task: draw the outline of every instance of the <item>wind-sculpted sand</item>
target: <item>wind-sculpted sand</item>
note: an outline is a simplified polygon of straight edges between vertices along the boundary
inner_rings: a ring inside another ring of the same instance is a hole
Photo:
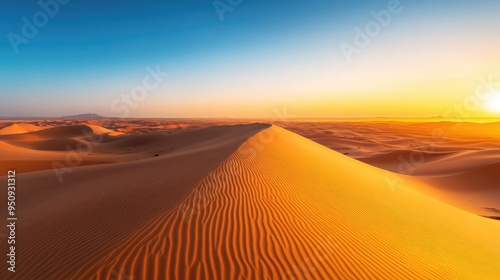
[[[500,255],[500,244],[494,241],[500,232],[500,223],[453,208],[404,186],[393,191],[388,187],[383,171],[351,159],[278,127],[273,127],[256,135],[200,182],[178,206],[152,219],[148,226],[132,235],[100,260],[90,262],[76,274],[78,279],[109,279],[114,271],[141,279],[410,279],[494,279],[500,276],[496,263]],[[262,151],[253,154],[256,145],[263,145]],[[259,144],[259,135],[266,134],[262,139],[273,139]],[[408,180],[407,185],[419,184]]]
[[[210,128],[200,125],[194,130],[207,129],[200,132],[185,130],[179,131],[177,126],[168,130],[164,130],[167,125],[158,125],[154,132],[126,134],[96,125],[90,124],[84,124],[78,121],[73,121],[72,124],[52,127],[48,125],[42,127],[26,123],[8,125],[0,129],[0,170],[2,175],[9,169],[15,169],[20,173],[54,169],[60,169],[91,165],[123,162],[147,159],[157,155],[169,154],[190,145],[203,143],[203,140],[217,132],[217,128]],[[109,121],[105,123],[114,127],[116,122]],[[166,140],[168,144],[164,145]]]
[[[40,130],[49,127],[41,127],[36,125],[24,123],[15,123],[11,125],[9,125],[0,129],[0,135],[17,134],[31,132]]]
[[[152,134],[146,135],[131,135],[127,137],[113,136],[97,149],[104,154],[103,149],[117,149],[122,146],[124,141],[131,141],[145,158],[102,165],[76,166],[67,171],[60,182],[55,170],[49,170],[25,173],[17,172],[17,215],[19,220],[17,230],[17,252],[19,263],[14,277],[5,270],[0,270],[0,279],[66,279],[79,270],[88,262],[103,256],[132,233],[143,231],[150,223],[152,218],[162,214],[179,205],[196,185],[252,135],[269,126],[264,124],[212,127],[187,132],[177,135]],[[60,127],[64,135],[70,136],[77,132],[74,127]],[[6,197],[1,195],[0,205],[6,205]],[[0,219],[5,220],[6,212],[0,212]],[[107,155],[112,158],[116,156],[114,152]],[[6,176],[0,178],[3,182]]]
[[[153,132],[127,135],[91,125],[83,129],[101,140],[91,153],[96,157],[107,158],[111,163],[74,166],[60,182],[52,169],[18,174],[19,221],[18,242],[19,266],[14,278],[0,270],[0,279],[455,279],[499,279],[498,261],[500,257],[500,223],[494,219],[500,212],[494,201],[498,188],[491,180],[498,168],[486,155],[472,163],[481,168],[471,169],[460,161],[451,170],[440,165],[430,168],[441,160],[452,164],[454,158],[444,153],[429,162],[429,171],[418,175],[400,174],[370,165],[328,148],[280,127],[259,124],[198,128],[176,133]],[[36,141],[62,139],[69,146],[90,141],[80,137],[78,125],[0,136],[1,149],[11,150],[12,156],[36,150]],[[480,199],[486,218],[465,207],[460,207],[465,193]],[[63,153],[49,143],[40,153]],[[435,177],[430,170],[444,175]],[[460,191],[458,196],[448,195]]]
[[[500,134],[500,122],[486,123],[458,122],[403,122],[377,121],[365,122],[291,121],[279,124],[291,130],[330,148],[363,162],[389,171],[409,176],[424,183],[419,190],[457,207],[479,215],[493,217],[500,215],[488,209],[500,209]],[[404,180],[394,180],[393,184],[398,185],[404,184]]]

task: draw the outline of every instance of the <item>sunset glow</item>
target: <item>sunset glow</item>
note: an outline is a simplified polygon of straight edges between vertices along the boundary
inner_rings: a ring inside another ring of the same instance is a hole
[[[497,14],[500,4],[489,1],[465,1],[460,5],[430,1],[364,1],[348,4],[321,0],[313,3],[293,0],[285,3],[264,1],[246,1],[221,17],[211,3],[181,4],[128,2],[113,6],[114,15],[107,14],[105,8],[111,4],[92,2],[85,4],[76,2],[60,7],[61,13],[55,17],[25,44],[11,38],[22,35],[23,25],[22,17],[36,13],[38,5],[7,4],[2,11],[2,18],[7,20],[0,28],[3,34],[10,34],[0,47],[1,70],[0,74],[1,97],[0,116],[57,116],[91,112],[106,116],[149,117],[267,117],[284,108],[297,117],[425,117],[442,116],[456,104],[461,104],[479,91],[484,95],[498,83],[500,38],[500,20]],[[135,92],[153,68],[169,74],[143,94]],[[492,106],[481,106],[467,112],[468,117],[497,117],[497,108],[494,101]],[[194,10],[199,16],[187,17]]]
[[[500,1],[482,0],[360,0],[354,1],[308,0],[105,0],[4,1],[0,10],[0,175],[3,189],[0,199],[0,220],[5,221],[0,232],[0,250],[4,260],[0,279],[53,279],[230,280],[439,279],[500,279],[500,16]]]
[[[500,113],[500,94],[495,94],[489,101],[489,107],[493,112]]]

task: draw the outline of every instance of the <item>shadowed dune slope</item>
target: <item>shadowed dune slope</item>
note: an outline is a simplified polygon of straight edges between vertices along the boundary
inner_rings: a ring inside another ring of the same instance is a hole
[[[420,184],[405,177],[405,186],[390,187],[389,180],[398,176],[354,160],[281,128],[275,126],[257,133],[199,183],[181,203],[165,212],[153,217],[145,227],[137,230],[100,258],[92,258],[74,274],[63,274],[65,278],[86,279],[202,279],[499,279],[498,261],[500,257],[500,223],[468,213],[414,191]],[[91,248],[82,250],[87,253]]]
[[[130,136],[95,125],[69,125],[57,127],[46,128],[24,133],[0,135],[0,170],[3,174],[8,169],[15,169],[23,173],[51,169],[53,168],[52,163],[56,161],[66,163],[69,153],[77,154],[83,160],[76,165],[90,165],[89,162],[100,162],[104,163],[124,161],[124,159],[117,156],[113,149],[105,150],[100,154],[98,148],[107,142]],[[169,141],[164,137],[163,142]],[[71,160],[75,161],[74,156]]]
[[[235,151],[240,145],[257,132],[270,126],[263,124],[227,126],[201,130],[195,133],[200,137],[197,141],[188,136],[185,140],[189,143],[173,152],[142,160],[73,168],[63,176],[62,183],[52,170],[34,172],[17,175],[17,249],[16,254],[18,258],[16,273],[12,274],[5,269],[0,270],[0,279],[68,279],[82,269],[86,270],[85,264],[92,264],[101,259],[114,249],[123,245],[126,238],[136,233],[144,231],[152,222],[154,218],[169,212],[180,204],[200,181]],[[0,205],[7,205],[6,196],[2,195],[0,199]],[[6,213],[2,210],[0,217],[4,222]],[[0,179],[6,185],[7,178],[3,175]],[[159,143],[159,148],[169,143]]]
[[[14,169],[22,173],[60,168],[60,166],[81,166],[143,160],[157,155],[162,156],[167,154],[172,155],[184,153],[190,153],[195,150],[206,150],[228,140],[228,127],[232,131],[237,131],[236,127],[226,126],[207,127],[178,132],[174,134],[167,134],[160,132],[154,132],[136,135],[127,135],[95,125],[71,125],[51,128],[22,134],[0,135],[0,174],[6,174],[7,170]]]
[[[460,208],[482,216],[496,217],[500,217],[500,210],[495,210],[500,208],[500,162],[480,167],[466,172],[442,176],[425,176],[415,177],[415,179],[426,183],[428,186],[420,189],[442,201],[443,201]]]

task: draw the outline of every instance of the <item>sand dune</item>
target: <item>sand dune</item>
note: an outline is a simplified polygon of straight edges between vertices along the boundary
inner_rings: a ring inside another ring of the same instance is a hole
[[[68,125],[20,134],[0,135],[0,171],[2,175],[9,169],[16,169],[21,173],[54,169],[54,163],[60,163],[64,165],[81,166],[140,160],[193,148],[200,149],[206,149],[220,138],[224,137],[227,126],[212,127],[195,129],[178,134],[158,132],[142,134],[127,135],[95,125]],[[73,164],[74,160],[78,164]]]
[[[78,166],[109,163],[123,161],[122,158],[99,154],[95,151],[97,146],[123,134],[94,125],[72,125],[74,126],[50,127],[38,127],[30,131],[24,131],[19,130],[14,134],[6,134],[0,135],[0,170],[4,175],[7,169],[15,169],[21,173],[52,169],[54,162],[67,162],[69,153],[77,154],[79,161]],[[25,127],[27,125],[21,124],[17,126]],[[35,126],[28,125],[30,128]],[[12,127],[12,125],[4,129]]]
[[[14,278],[4,270],[0,270],[0,279],[70,279],[71,275],[83,268],[86,263],[94,259],[99,259],[133,233],[142,231],[154,217],[164,214],[174,207],[178,206],[201,179],[214,169],[252,135],[269,126],[256,124],[254,125],[229,126],[195,132],[200,136],[205,136],[194,145],[189,134],[185,140],[188,144],[170,153],[144,159],[104,165],[75,167],[63,177],[65,181],[61,183],[53,170],[34,172],[18,175],[18,204],[22,205],[18,210],[19,225],[17,231],[19,264]],[[0,204],[6,205],[6,196],[1,196]],[[159,143],[158,150],[166,143]],[[0,217],[5,220],[5,212]]]
[[[106,165],[77,167],[65,176],[64,184],[60,184],[51,170],[19,174],[20,221],[18,233],[20,264],[15,279],[493,279],[499,279],[500,243],[494,242],[500,234],[500,222],[469,213],[449,205],[427,190],[429,182],[389,172],[348,157],[279,127],[255,124],[206,128],[173,135],[154,134],[118,136],[100,146],[100,152],[116,149],[115,154],[131,146],[145,154],[154,146],[165,151],[157,156],[137,161],[125,161]],[[467,179],[497,171],[498,165],[494,165],[440,180],[434,184],[448,184],[448,180],[463,181],[465,189]],[[393,186],[389,180],[400,180],[404,183]],[[6,270],[0,272],[0,278],[7,279]]]
[[[113,136],[122,135],[122,133],[114,131],[95,125],[90,125],[76,125],[62,126],[49,128],[33,131],[28,133],[20,134],[5,135],[0,139],[11,140],[9,141],[16,140],[20,141],[56,139],[67,138],[79,138],[103,135],[109,135]]]
[[[16,123],[2,128],[1,130],[0,128],[0,135],[19,134],[36,131],[47,128],[48,127],[42,127],[30,124],[24,123]]]
[[[287,122],[283,123],[287,128],[328,147],[365,163],[393,172],[411,176],[414,179],[424,183],[418,190],[460,208],[479,215],[492,216],[486,208],[493,208],[500,209],[500,187],[497,182],[500,182],[500,173],[493,168],[500,160],[500,139],[498,133],[500,129],[500,123],[434,122],[424,122],[420,123],[379,121],[363,122]],[[479,172],[479,170],[491,170],[486,172]]]
[[[395,279],[422,278],[494,279],[498,277],[497,262],[500,256],[500,244],[493,242],[500,232],[500,224],[496,221],[479,217],[449,206],[406,187],[390,189],[383,171],[342,155],[278,127],[273,127],[255,135],[211,172],[196,185],[175,187],[181,194],[172,195],[172,184],[161,183],[169,177],[166,171],[141,175],[141,181],[156,174],[153,186],[141,184],[140,193],[132,185],[116,184],[111,195],[100,189],[85,189],[89,194],[77,204],[86,208],[61,204],[65,196],[74,197],[73,188],[84,188],[73,181],[65,193],[47,203],[48,189],[28,197],[45,202],[31,201],[32,211],[40,214],[40,221],[54,220],[35,232],[26,235],[24,242],[31,244],[30,250],[25,249],[26,265],[22,269],[26,276],[48,277],[55,274],[65,279],[111,279],[121,276],[136,279],[280,279],[391,278]],[[142,172],[168,164],[152,158]],[[132,169],[120,165],[121,172],[130,180]],[[52,257],[40,258],[50,248],[58,253]],[[44,267],[45,263],[58,262],[58,266]],[[86,203],[100,197],[92,208]],[[30,226],[42,226],[34,218]],[[106,179],[106,174],[98,174],[101,182]],[[418,185],[418,182],[407,181],[406,185]],[[119,220],[127,217],[127,226]],[[94,167],[83,167],[81,173]],[[51,231],[64,226],[64,231]]]
[[[415,179],[427,183],[420,190],[432,195],[440,200],[460,208],[476,214],[493,218],[500,217],[500,212],[490,210],[493,209],[500,209],[500,162],[496,162],[456,174],[440,176],[420,176]]]

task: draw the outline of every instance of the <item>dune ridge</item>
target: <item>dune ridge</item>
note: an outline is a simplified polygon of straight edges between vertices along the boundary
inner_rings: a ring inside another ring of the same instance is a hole
[[[281,128],[274,126],[256,134],[199,183],[186,198],[175,207],[153,218],[146,228],[136,231],[97,262],[89,262],[71,277],[78,279],[111,279],[116,276],[142,279],[498,279],[500,275],[497,264],[500,257],[500,244],[494,240],[500,235],[500,223],[458,209],[415,191],[421,183],[406,179],[405,186],[389,189],[385,171],[354,160]],[[260,141],[270,135],[273,140],[268,143]],[[255,146],[263,149],[255,153]]]
[[[17,195],[19,207],[17,213],[19,220],[17,228],[17,253],[19,260],[16,274],[12,275],[6,270],[0,270],[0,279],[68,279],[88,262],[92,263],[94,259],[100,259],[125,238],[133,233],[142,231],[150,222],[152,218],[167,212],[181,203],[195,186],[252,135],[270,125],[263,124],[250,124],[202,129],[177,136],[175,141],[179,144],[175,150],[140,160],[125,161],[112,164],[74,167],[71,172],[64,175],[64,181],[60,183],[53,170],[19,173],[17,177]],[[162,141],[156,142],[156,150],[161,150],[170,144],[168,134]],[[0,205],[6,205],[6,196],[0,196]],[[6,213],[2,210],[0,218],[5,220]],[[5,181],[7,177],[3,176],[0,180]]]
[[[2,175],[10,169],[15,169],[22,173],[55,169],[54,164],[72,165],[70,161],[77,161],[77,166],[84,166],[142,160],[158,155],[173,154],[185,151],[190,152],[194,149],[206,149],[213,146],[216,141],[224,139],[228,125],[198,128],[175,133],[156,132],[129,135],[104,128],[97,125],[67,125],[19,134],[5,135],[0,135],[0,171]]]

